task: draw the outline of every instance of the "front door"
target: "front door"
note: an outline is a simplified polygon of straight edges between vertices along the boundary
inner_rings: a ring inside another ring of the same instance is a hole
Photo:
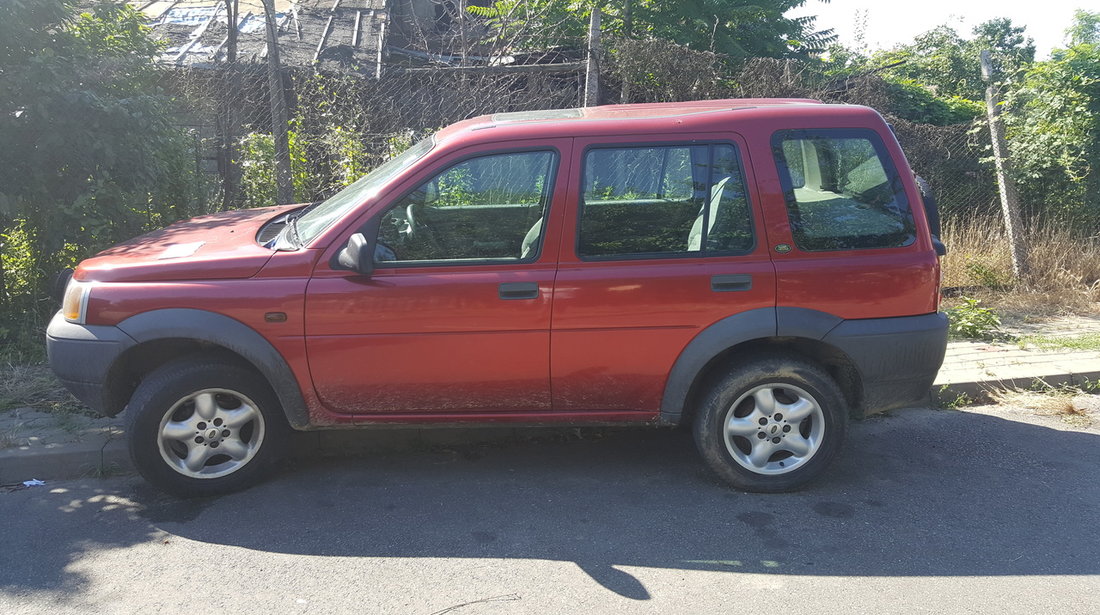
[[[569,139],[529,143],[521,151],[461,152],[438,162],[410,183],[414,187],[381,211],[368,228],[376,228],[375,272],[368,277],[320,265],[308,287],[306,303],[306,337],[310,368],[316,392],[330,411],[347,414],[461,414],[541,411],[550,408],[549,371],[549,332],[558,233],[565,174],[558,169],[569,155]]]

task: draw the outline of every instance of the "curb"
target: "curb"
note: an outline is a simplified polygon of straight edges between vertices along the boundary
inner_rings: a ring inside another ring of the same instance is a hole
[[[963,397],[978,401],[988,401],[992,391],[1014,389],[1031,389],[1039,382],[1051,387],[1068,386],[1082,386],[1089,382],[1096,382],[1100,377],[1100,371],[1084,371],[1076,373],[1062,373],[1040,376],[1030,376],[998,379],[992,378],[985,380],[941,383],[936,383],[931,394],[933,402],[951,402]]]
[[[99,437],[80,442],[34,449],[23,447],[0,451],[0,483],[20,483],[25,480],[36,479],[47,481],[96,477],[131,472],[132,467],[124,439],[117,433],[109,437]]]

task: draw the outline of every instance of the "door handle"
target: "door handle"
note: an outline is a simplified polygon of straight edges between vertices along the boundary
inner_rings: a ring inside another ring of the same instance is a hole
[[[712,291],[719,292],[728,292],[747,291],[752,289],[752,276],[748,274],[727,274],[725,275],[714,275],[711,279],[711,285]]]
[[[513,282],[509,283],[501,283],[498,288],[499,299],[508,300],[537,299],[539,295],[539,286],[537,282]]]

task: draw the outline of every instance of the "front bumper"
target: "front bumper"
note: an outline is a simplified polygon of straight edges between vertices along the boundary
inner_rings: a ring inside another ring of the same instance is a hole
[[[135,340],[116,327],[96,325],[81,325],[67,322],[59,311],[52,319],[47,329],[46,336],[47,351],[51,368],[65,387],[82,402],[100,414],[113,415],[120,409],[110,402],[106,385],[110,368],[124,351],[136,344]]]
[[[863,397],[860,414],[871,414],[910,405],[924,404],[929,401],[929,393],[944,359],[947,343],[948,322],[945,313],[934,313],[919,316],[843,321],[822,340],[843,350],[857,366],[863,385]]]

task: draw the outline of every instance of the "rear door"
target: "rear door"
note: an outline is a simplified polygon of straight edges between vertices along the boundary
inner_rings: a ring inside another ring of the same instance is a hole
[[[773,244],[780,306],[811,309],[847,319],[905,316],[929,313],[936,310],[939,264],[921,219],[914,219],[913,205],[920,202],[907,167],[896,141],[868,128],[819,128],[798,130],[780,130],[771,135],[771,160],[763,161],[758,168],[766,176],[765,211]]]
[[[657,413],[668,373],[681,351],[701,329],[735,313],[775,306],[775,282],[749,164],[745,164],[743,143],[739,136],[707,134],[652,138],[588,138],[575,140],[572,177],[557,277],[551,343],[551,381],[555,411],[599,411],[611,413]]]
[[[557,246],[567,175],[561,164],[569,158],[570,139],[527,141],[520,149],[457,152],[410,181],[402,194],[376,215],[376,271],[369,277],[320,265],[308,287],[306,311],[307,350],[315,389],[323,403],[334,412],[353,414],[458,414],[544,411],[550,407],[549,368],[549,329]]]

